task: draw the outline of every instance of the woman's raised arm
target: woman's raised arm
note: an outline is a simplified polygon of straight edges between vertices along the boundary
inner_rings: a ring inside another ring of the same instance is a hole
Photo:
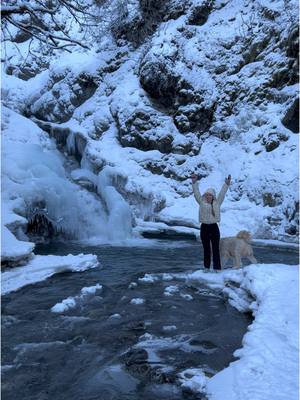
[[[193,191],[195,198],[199,205],[202,204],[203,200],[201,195],[199,191],[198,183],[198,179],[199,179],[197,175],[193,174],[191,177],[192,181],[192,185]]]
[[[217,202],[221,205],[224,200],[225,196],[231,182],[231,175],[227,175],[229,176],[226,178],[225,177],[225,182],[220,191],[217,197]]]

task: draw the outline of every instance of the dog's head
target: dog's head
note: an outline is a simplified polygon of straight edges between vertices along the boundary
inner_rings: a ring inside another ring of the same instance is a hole
[[[246,231],[247,230],[243,230],[239,232],[236,236],[236,237],[245,241],[248,243],[250,243],[251,239],[251,235],[250,232]]]

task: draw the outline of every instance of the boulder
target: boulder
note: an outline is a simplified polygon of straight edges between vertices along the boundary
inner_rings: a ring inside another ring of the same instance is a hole
[[[212,9],[214,2],[213,0],[201,0],[192,5],[191,9],[188,16],[188,24],[193,25],[201,25],[205,24]]]
[[[282,203],[282,195],[278,193],[265,192],[267,193],[263,193],[263,205],[265,206],[274,207]]]
[[[294,133],[299,133],[299,100],[297,97],[288,108],[282,120],[282,124],[288,129],[292,131]]]
[[[140,80],[141,85],[146,92],[153,98],[158,100],[162,105],[166,107],[170,107],[174,105],[175,98],[178,91],[178,82],[180,79],[180,75],[174,71],[174,63],[170,60],[158,60],[146,57],[142,62],[140,68],[139,74]]]
[[[268,153],[274,150],[279,146],[282,141],[286,141],[288,140],[288,136],[282,133],[275,132],[271,132],[262,138],[262,143]]]
[[[113,25],[112,31],[117,42],[122,43],[123,40],[130,42],[135,47],[137,47],[144,43],[146,39],[154,33],[161,22],[179,18],[181,16],[187,13],[191,5],[189,0],[138,0],[138,6],[133,10],[128,11],[127,7],[124,7],[120,12],[118,17]]]
[[[200,79],[195,88],[192,83],[185,78],[192,72],[185,66],[180,74],[175,61],[177,54],[176,48],[174,48],[171,59],[163,59],[160,57],[157,58],[151,53],[142,60],[139,73],[140,82],[144,90],[163,107],[167,108],[173,116],[175,125],[181,133],[190,132],[203,132],[208,131],[212,123],[216,106],[216,102],[210,88],[207,87],[207,81],[209,77],[205,71],[200,69],[198,76],[204,78],[202,83]]]
[[[47,85],[42,89],[42,93],[40,93],[33,98],[31,98],[28,104],[26,114],[29,116],[33,116],[43,121],[62,123],[68,121],[73,114],[74,110],[82,104],[96,92],[97,85],[95,76],[83,72],[76,75],[66,69],[63,74],[59,74],[55,73],[51,75]]]

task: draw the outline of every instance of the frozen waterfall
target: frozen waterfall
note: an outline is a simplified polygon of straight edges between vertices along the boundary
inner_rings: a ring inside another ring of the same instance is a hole
[[[131,236],[131,213],[129,205],[112,185],[106,170],[100,173],[98,177],[89,170],[79,169],[70,174],[65,168],[65,164],[68,160],[57,149],[54,141],[33,122],[10,110],[4,108],[4,131],[2,143],[2,169],[3,201],[6,205],[8,212],[3,218],[3,225],[8,227],[16,236],[20,240],[28,240],[25,236],[21,237],[18,233],[21,229],[14,222],[21,216],[26,218],[28,224],[24,218],[23,227],[24,233],[27,233],[29,240],[41,234],[40,226],[44,225],[45,231],[49,230],[53,233],[61,233],[66,237],[80,239],[100,238],[104,241],[117,239],[125,239]],[[76,178],[76,171],[87,178],[95,192],[80,184]],[[14,206],[18,200],[18,207]]]

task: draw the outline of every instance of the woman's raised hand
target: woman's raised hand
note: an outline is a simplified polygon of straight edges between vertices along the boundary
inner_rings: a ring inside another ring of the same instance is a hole
[[[196,183],[198,180],[198,176],[195,174],[193,174],[191,175],[192,183]]]
[[[231,182],[231,175],[228,175],[227,179],[226,177],[225,179],[225,183],[229,186]]]

